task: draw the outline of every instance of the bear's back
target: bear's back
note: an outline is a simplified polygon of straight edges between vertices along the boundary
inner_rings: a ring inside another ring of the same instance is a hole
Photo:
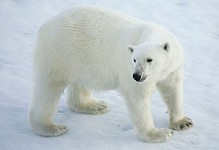
[[[70,21],[71,20],[78,20],[78,21],[90,24],[93,24],[103,23],[104,26],[111,25],[111,26],[124,24],[131,23],[142,23],[142,21],[127,15],[117,11],[105,8],[100,7],[88,6],[81,6],[79,7],[74,7],[63,12],[58,15],[59,16],[62,18]],[[102,24],[98,24],[100,25]]]

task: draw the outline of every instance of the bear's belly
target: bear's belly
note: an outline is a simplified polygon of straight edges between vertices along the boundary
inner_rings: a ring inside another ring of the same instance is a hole
[[[113,90],[118,88],[118,80],[109,80],[111,79],[105,80],[100,80],[97,78],[94,78],[90,79],[84,80],[84,82],[82,82],[83,85],[90,89],[99,90],[97,91]]]
[[[81,85],[87,88],[96,90],[100,91],[107,90],[113,90],[118,88],[119,84],[119,78],[118,73],[117,73],[112,70],[108,68],[108,70],[105,68],[104,70],[98,69],[87,69],[83,68],[85,69],[79,71],[79,72],[72,74],[72,76],[71,78],[73,83],[76,83]]]

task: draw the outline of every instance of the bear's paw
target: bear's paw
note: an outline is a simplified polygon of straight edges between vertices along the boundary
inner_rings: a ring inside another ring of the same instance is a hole
[[[192,127],[193,127],[193,123],[191,119],[187,117],[183,117],[182,119],[176,122],[170,122],[170,128],[174,130],[181,131],[182,130],[186,130]]]
[[[108,112],[108,105],[103,101],[93,100],[91,100],[87,103],[79,106],[77,105],[76,107],[75,105],[73,110],[76,112],[90,114],[96,115],[103,114],[107,112]]]
[[[152,143],[159,143],[164,142],[168,140],[172,137],[173,133],[174,132],[170,129],[162,128],[155,128],[153,129],[149,132],[148,132],[146,136],[142,138],[147,142]]]
[[[47,137],[58,136],[65,134],[67,131],[67,127],[62,125],[53,125],[55,124],[48,126],[41,125],[40,127],[34,128],[34,132],[39,135]]]

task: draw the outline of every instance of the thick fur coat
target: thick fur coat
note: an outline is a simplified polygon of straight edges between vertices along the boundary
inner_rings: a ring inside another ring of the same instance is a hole
[[[108,108],[107,104],[92,97],[92,90],[116,90],[121,93],[126,101],[133,123],[137,130],[141,138],[148,142],[162,142],[168,140],[172,135],[172,129],[179,130],[183,130],[192,126],[192,121],[188,118],[184,116],[183,109],[183,50],[175,36],[166,29],[158,25],[152,23],[148,23],[105,8],[89,7],[75,7],[60,14],[48,21],[40,28],[34,53],[34,90],[33,97],[29,112],[29,117],[30,123],[35,133],[44,136],[57,136],[66,133],[67,129],[64,125],[55,125],[52,119],[56,109],[60,97],[66,87],[68,88],[68,95],[67,104],[70,109],[77,112],[95,114],[101,114],[107,112]],[[167,106],[170,118],[169,125],[170,129],[163,129],[155,128],[151,112],[150,105],[151,97],[157,86]]]

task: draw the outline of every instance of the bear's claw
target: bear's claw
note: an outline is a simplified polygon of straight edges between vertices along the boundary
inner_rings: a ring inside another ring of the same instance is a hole
[[[180,131],[181,130],[186,130],[192,127],[193,127],[193,123],[191,119],[187,117],[184,117],[184,118],[180,120],[177,122],[170,122],[170,128],[174,130]]]

